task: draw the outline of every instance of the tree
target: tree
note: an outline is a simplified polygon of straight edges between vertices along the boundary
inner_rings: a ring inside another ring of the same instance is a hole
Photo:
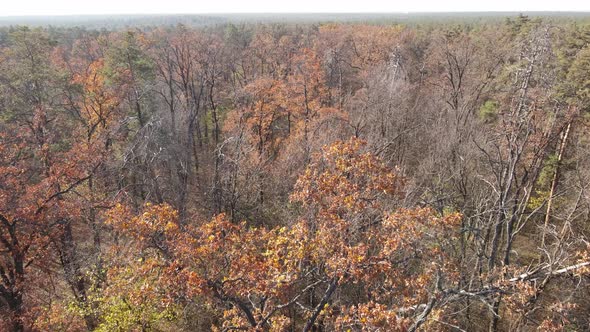
[[[320,322],[326,326],[355,328],[368,322],[376,328],[385,324],[403,330],[411,326],[419,327],[436,303],[438,288],[444,282],[452,282],[452,268],[446,260],[442,247],[452,242],[453,229],[461,218],[457,213],[439,217],[429,208],[388,210],[387,203],[390,198],[401,194],[403,180],[370,154],[360,152],[363,143],[356,139],[326,147],[322,157],[317,159],[299,180],[292,198],[306,210],[300,221],[288,226],[270,229],[249,227],[246,223],[231,223],[224,214],[217,216],[210,222],[194,227],[187,226],[184,230],[170,206],[147,206],[143,213],[131,218],[119,208],[111,213],[111,224],[138,242],[142,266],[139,270],[163,273],[153,286],[174,298],[173,303],[190,303],[192,298],[197,297],[224,311],[218,317],[221,329],[260,329],[281,330],[288,325],[309,331]],[[360,287],[362,298],[348,297],[343,289]],[[421,311],[407,308],[429,298],[429,305]],[[343,288],[340,301],[333,300],[337,290]],[[384,309],[373,314],[366,311],[375,307]],[[428,296],[430,285],[434,286],[432,295]],[[414,275],[413,281],[402,278]],[[410,319],[415,311],[416,322]]]
[[[71,233],[70,221],[80,217],[81,211],[78,200],[72,193],[90,178],[90,173],[96,168],[100,158],[95,149],[84,142],[71,142],[61,132],[72,130],[72,122],[65,117],[66,113],[61,107],[55,92],[57,84],[46,77],[37,77],[52,72],[59,78],[58,70],[41,55],[42,50],[51,46],[43,36],[25,29],[17,32],[13,37],[16,45],[11,51],[24,52],[29,56],[15,57],[23,62],[13,64],[13,70],[36,72],[34,76],[27,75],[21,84],[34,89],[26,94],[31,106],[24,107],[27,103],[19,93],[4,95],[5,98],[14,98],[20,105],[15,120],[2,123],[3,132],[0,145],[2,149],[1,169],[2,177],[0,209],[2,253],[0,295],[5,304],[7,329],[19,332],[30,327],[38,314],[39,304],[31,292],[44,284],[30,278],[36,274],[32,271],[46,273],[52,269],[56,252],[52,250],[55,243],[64,244]],[[5,84],[9,91],[17,87],[9,83]],[[59,255],[62,260],[71,256]]]

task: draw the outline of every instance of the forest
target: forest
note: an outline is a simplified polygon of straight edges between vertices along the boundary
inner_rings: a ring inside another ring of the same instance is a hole
[[[351,331],[590,331],[590,20],[514,15],[506,18],[457,22],[372,23],[362,22],[256,22],[104,28],[0,26],[0,331]]]

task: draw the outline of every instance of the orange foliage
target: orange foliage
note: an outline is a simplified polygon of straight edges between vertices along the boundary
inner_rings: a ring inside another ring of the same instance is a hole
[[[79,104],[81,116],[85,123],[87,134],[87,138],[89,142],[95,133],[99,133],[112,125],[118,119],[116,111],[121,99],[121,91],[116,91],[107,85],[104,70],[104,60],[102,58],[91,63],[85,73],[81,75],[79,74],[75,75],[73,81],[82,86],[84,94],[82,99]]]
[[[336,304],[338,310],[318,308],[319,318],[336,327],[353,326],[366,323],[373,327],[389,326],[403,330],[408,323],[389,302],[404,306],[417,304],[426,299],[435,271],[451,273],[440,246],[452,239],[453,230],[461,217],[456,214],[441,217],[428,208],[387,210],[387,201],[402,194],[403,180],[371,154],[360,152],[364,142],[354,139],[347,142],[340,142],[328,147],[299,180],[292,198],[312,213],[291,226],[270,229],[249,227],[246,223],[233,224],[222,214],[197,227],[178,225],[177,214],[167,205],[146,205],[144,212],[132,217],[128,209],[120,205],[110,213],[110,224],[138,245],[136,255],[144,256],[143,266],[136,271],[153,271],[156,265],[162,274],[157,285],[176,301],[200,295],[214,306],[219,302],[232,304],[219,319],[221,328],[269,328],[277,331],[291,321],[282,315],[307,293],[335,279],[335,285],[354,284],[364,287],[376,301],[363,304],[353,302]],[[428,264],[421,264],[416,252],[428,258]],[[405,261],[416,261],[411,264],[399,264]]]

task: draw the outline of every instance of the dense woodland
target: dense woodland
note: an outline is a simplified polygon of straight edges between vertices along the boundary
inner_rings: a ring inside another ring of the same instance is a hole
[[[580,20],[535,19],[523,15],[501,20],[460,24],[423,24],[283,23],[108,29],[7,27],[0,29],[0,331],[590,331],[590,25]]]

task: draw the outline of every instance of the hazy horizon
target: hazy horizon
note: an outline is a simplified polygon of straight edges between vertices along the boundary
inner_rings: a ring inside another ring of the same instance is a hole
[[[570,13],[579,14],[590,14],[590,10],[476,10],[454,11],[393,11],[381,12],[377,11],[371,12],[341,12],[337,11],[331,12],[275,12],[271,11],[249,12],[234,12],[230,11],[224,12],[178,12],[172,13],[163,12],[159,13],[141,12],[115,13],[82,13],[78,14],[74,13],[60,14],[24,14],[8,15],[0,14],[0,18],[42,17],[77,17],[130,16],[193,16],[197,15],[202,16],[215,16],[238,15],[250,16],[263,15],[284,15],[288,16],[299,15],[375,15],[383,16],[392,15],[420,15],[471,14],[503,14],[510,15],[515,13],[548,14],[556,13],[559,14],[566,14]]]
[[[50,26],[67,28],[72,27],[119,29],[133,27],[174,26],[180,24],[188,26],[199,27],[228,24],[257,23],[274,23],[307,24],[333,22],[351,23],[386,24],[406,24],[432,22],[451,22],[460,21],[464,22],[487,21],[493,21],[522,14],[532,17],[540,17],[560,19],[570,19],[587,20],[590,16],[590,11],[475,11],[471,12],[423,12],[349,13],[251,13],[167,14],[89,14],[0,16],[0,27],[6,27],[22,25],[36,27]]]
[[[153,0],[131,0],[127,1],[105,0],[98,2],[63,0],[43,1],[36,0],[6,2],[3,7],[0,17],[95,15],[127,15],[131,14],[152,15],[180,15],[243,14],[285,14],[290,13],[301,14],[316,13],[320,14],[383,13],[399,14],[404,13],[443,13],[466,12],[570,12],[590,12],[590,2],[583,3],[573,0],[565,0],[558,2],[546,0],[535,1],[531,0],[500,0],[492,2],[477,2],[462,0],[454,0],[442,2],[434,0],[417,0],[409,2],[384,2],[377,0],[367,0],[360,2],[344,2],[333,0],[320,1],[310,0],[302,0],[295,2],[279,2],[267,0],[256,0],[245,2],[237,0],[220,0],[212,2],[187,2],[180,0],[169,0],[164,2]]]

